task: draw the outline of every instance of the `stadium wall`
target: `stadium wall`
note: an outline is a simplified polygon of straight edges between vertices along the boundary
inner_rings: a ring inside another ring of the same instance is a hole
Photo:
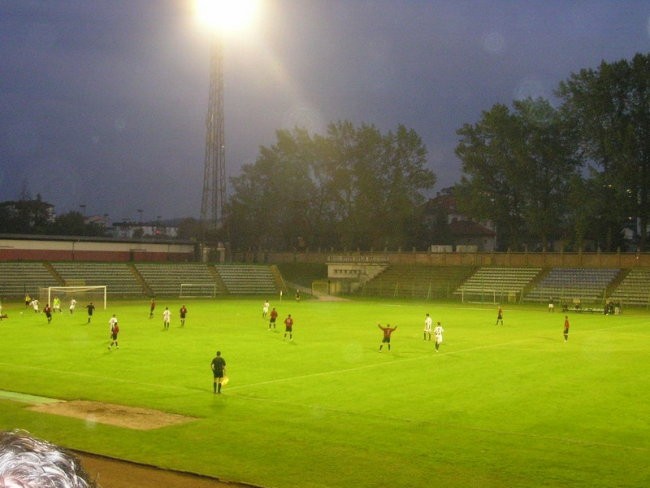
[[[238,263],[264,264],[303,263],[319,264],[334,263],[373,263],[439,266],[501,266],[514,267],[621,268],[650,267],[650,253],[589,253],[545,252],[541,253],[487,252],[425,252],[411,251],[339,252],[318,250],[303,252],[280,252],[264,251],[232,252],[227,261]],[[34,236],[17,237],[11,236],[0,236],[0,261],[91,261],[124,262],[134,261],[145,262],[198,262],[196,243],[187,241],[132,241],[95,238]]]
[[[80,261],[125,262],[133,261],[148,262],[187,262],[196,261],[195,245],[191,243],[93,240],[89,238],[81,239],[36,239],[0,238],[0,261]]]
[[[582,252],[570,253],[557,253],[545,252],[541,253],[453,252],[434,253],[430,252],[339,252],[251,252],[233,253],[233,262],[274,264],[291,263],[359,263],[366,262],[408,265],[449,266],[478,266],[585,268],[621,268],[650,267],[650,253],[586,253]]]

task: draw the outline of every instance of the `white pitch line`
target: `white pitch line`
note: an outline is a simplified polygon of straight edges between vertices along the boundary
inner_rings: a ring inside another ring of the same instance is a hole
[[[390,364],[384,363],[374,363],[356,367],[337,370],[326,371],[276,379],[270,380],[238,386],[229,387],[228,390],[240,390],[246,388],[266,385],[302,379],[326,376],[331,375],[336,375],[353,372],[400,363],[415,361],[431,357],[435,353],[428,353],[408,358],[394,360]],[[496,348],[524,342],[529,342],[530,338],[524,340],[520,340],[488,345],[478,346],[460,350],[443,352],[436,355],[438,356],[451,355],[485,349]]]
[[[335,375],[386,366],[386,363],[374,363],[356,367],[301,375],[270,380],[238,386],[234,386],[227,388],[230,390],[239,390],[251,387],[267,385],[308,378]],[[460,350],[446,351],[438,354],[438,356],[461,354],[468,352],[495,348],[535,341],[536,337],[494,344],[483,345]],[[405,362],[414,361],[430,357],[432,353],[428,353],[413,357],[395,360],[391,364],[398,362]],[[620,325],[599,329],[596,331],[604,331],[627,327],[627,325]],[[582,335],[581,331],[572,335]]]
[[[312,378],[358,371],[385,366],[387,363],[373,363],[366,365],[338,370],[326,371],[296,376],[281,378],[255,383],[251,383],[239,386],[234,386],[228,387],[228,390],[239,390],[251,387],[267,385],[308,378]],[[441,352],[438,356],[452,355],[475,351],[495,348],[499,348],[505,346],[533,341],[536,338],[532,337],[531,338],[494,344],[483,345],[465,349]],[[134,381],[124,378],[115,377],[110,381],[147,387],[183,391],[196,389],[189,386],[181,386],[166,384],[160,384]],[[90,378],[100,378],[97,376],[77,371],[49,370],[51,373],[55,373],[64,376],[68,376]],[[23,365],[19,365],[0,362],[0,366],[6,366],[14,369],[19,368],[26,370],[41,370],[41,366]],[[407,362],[419,360],[430,357],[432,353],[427,353],[412,357],[401,359],[395,359],[391,364]],[[620,325],[597,329],[591,329],[587,332],[602,332],[615,329],[619,329],[637,325],[638,324],[623,324]],[[572,330],[572,336],[581,335],[586,331],[576,331]]]

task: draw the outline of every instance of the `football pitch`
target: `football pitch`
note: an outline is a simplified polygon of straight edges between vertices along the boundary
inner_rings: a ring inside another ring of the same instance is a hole
[[[262,315],[263,297],[252,299],[185,300],[159,298],[155,316],[149,320],[149,301],[112,301],[88,323],[81,303],[74,314],[55,314],[52,323],[18,303],[3,304],[9,319],[0,321],[0,429],[21,428],[66,447],[171,469],[192,472],[269,488],[308,487],[642,487],[650,485],[650,314],[645,310],[625,310],[621,316],[570,313],[571,329],[567,343],[562,336],[564,313],[549,313],[543,305],[505,305],[503,326],[497,326],[495,305],[405,301],[344,301],[338,302],[270,300],[279,313],[277,328],[271,331]],[[97,421],[92,415],[83,419],[37,412],[29,408],[34,401],[24,394],[60,400],[84,400],[151,409],[190,417],[185,423],[146,430],[127,428]],[[218,349],[226,360],[228,381],[221,395],[213,395],[210,362]],[[426,312],[444,326],[444,342],[436,353],[433,341],[423,341],[423,325]],[[109,317],[115,312],[120,322],[119,349],[109,350]],[[392,338],[392,349],[379,351],[382,335],[376,324],[399,326]],[[290,313],[294,319],[293,341],[285,340],[282,321]],[[173,312],[170,330],[164,331],[161,315],[167,305]],[[189,309],[186,326],[181,328],[177,312],[183,302]]]

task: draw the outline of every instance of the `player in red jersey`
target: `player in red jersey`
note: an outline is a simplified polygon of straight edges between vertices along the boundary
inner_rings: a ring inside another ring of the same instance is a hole
[[[566,342],[568,341],[569,331],[570,325],[569,320],[567,315],[565,315],[564,327],[563,331],[564,341]]]
[[[290,313],[284,321],[285,327],[284,339],[286,339],[287,335],[289,336],[289,341],[292,341],[292,329],[294,322],[291,316],[291,314]]]
[[[47,303],[43,310],[47,318],[47,322],[50,323],[51,323],[52,317],[52,308],[51,308],[49,303]]]
[[[391,334],[396,330],[397,326],[391,328],[389,323],[386,327],[383,327],[379,324],[377,324],[379,329],[380,328],[383,332],[383,337],[382,342],[379,347],[379,351],[381,351],[383,347],[384,344],[387,344],[388,348],[389,352],[391,348],[390,339],[391,341]]]
[[[269,330],[273,329],[271,328],[275,329],[276,324],[276,320],[278,316],[278,313],[274,307],[270,313]]]
[[[119,331],[120,331],[117,318],[114,313],[109,321],[109,325],[111,342],[107,349],[111,350],[113,345],[119,350],[118,337]]]
[[[180,313],[180,317],[181,327],[184,327],[187,313],[187,309],[185,305],[182,305],[179,312]]]
[[[501,306],[499,305],[498,307],[496,324],[494,325],[499,325],[499,322],[502,326],[503,324],[503,310]]]

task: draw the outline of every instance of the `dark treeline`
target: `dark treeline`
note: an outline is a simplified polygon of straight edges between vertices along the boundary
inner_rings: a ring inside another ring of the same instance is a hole
[[[622,60],[573,73],[556,87],[554,103],[543,98],[512,101],[511,107],[499,103],[481,113],[478,122],[465,124],[457,130],[459,140],[455,151],[462,164],[461,181],[443,192],[453,195],[458,209],[468,219],[491,222],[497,230],[497,250],[585,249],[587,245],[603,251],[646,250],[650,199],[650,55],[637,54],[630,60]],[[312,134],[300,128],[277,131],[274,145],[261,148],[256,162],[244,166],[240,175],[231,179],[231,195],[226,205],[224,226],[215,233],[206,233],[196,221],[187,218],[181,227],[179,237],[229,241],[233,249],[397,249],[425,249],[432,244],[454,244],[444,210],[426,203],[437,177],[427,166],[427,150],[417,132],[402,125],[384,134],[374,126],[343,121],[330,124],[324,134]],[[0,204],[0,233],[79,235],[103,235],[105,227],[87,222],[78,211],[53,217],[50,206],[38,198]]]
[[[462,213],[470,219],[493,222],[497,229],[498,250],[531,248],[548,249],[560,242],[563,249],[582,249],[587,241],[605,252],[631,247],[645,251],[649,208],[650,160],[650,56],[638,54],[631,61],[623,60],[574,73],[556,87],[557,105],[540,98],[513,101],[511,108],[500,103],[483,112],[478,122],[461,126],[456,153],[462,163],[462,180],[451,190]],[[325,248],[349,249],[424,248],[430,244],[451,244],[444,216],[422,204],[437,178],[426,166],[427,151],[418,134],[401,125],[384,135],[373,125],[354,126],[347,121],[330,124],[324,135],[310,134],[306,130],[277,131],[275,145],[261,148],[257,162],[244,167],[241,175],[232,179],[232,193],[227,210],[229,238],[234,248],[276,249]],[[625,241],[625,230],[631,238]]]
[[[43,201],[39,195],[34,199],[24,195],[17,201],[3,202],[0,206],[0,233],[51,235],[100,236],[106,235],[106,229],[104,225],[86,221],[85,217],[79,212],[73,211],[57,216],[53,214],[53,206]]]

